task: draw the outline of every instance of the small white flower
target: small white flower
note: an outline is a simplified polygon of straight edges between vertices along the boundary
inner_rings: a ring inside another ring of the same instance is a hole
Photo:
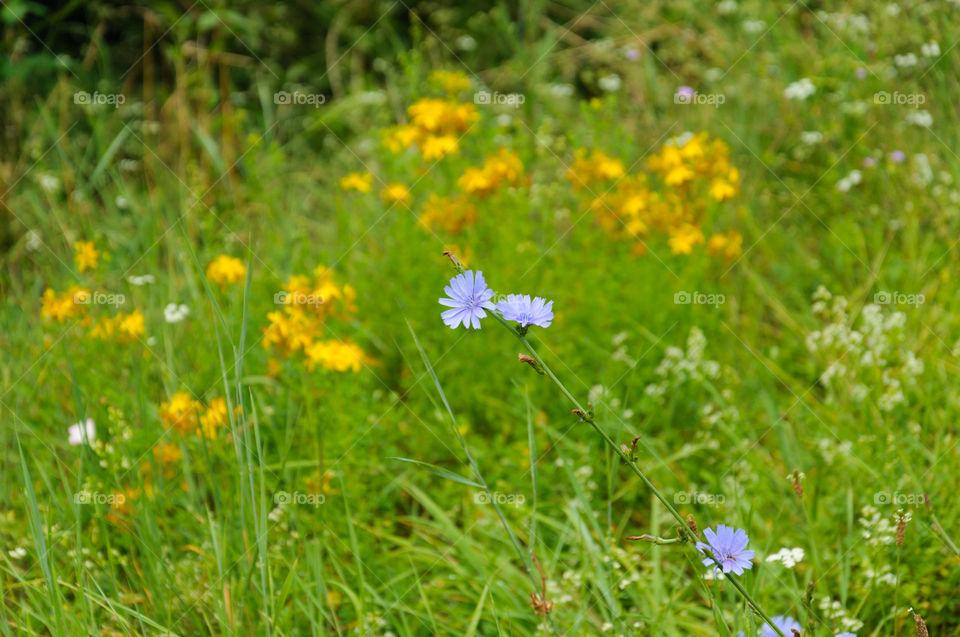
[[[143,275],[131,275],[127,277],[129,283],[135,286],[142,286],[154,283],[155,280],[153,275],[149,274]]]
[[[723,0],[715,6],[718,12],[723,15],[727,15],[736,12],[738,6],[736,0]]]
[[[164,307],[164,317],[167,323],[173,324],[181,322],[188,316],[190,311],[188,306],[181,304],[171,303]]]
[[[916,110],[908,113],[907,112],[906,119],[909,123],[920,127],[929,128],[933,123],[933,117],[927,110]]]
[[[56,177],[49,175],[44,174],[39,176],[39,183],[42,189],[49,192],[59,189],[60,181]]]
[[[788,85],[784,91],[784,95],[787,99],[796,100],[804,100],[811,96],[816,92],[816,88],[810,79],[803,78]]]
[[[810,145],[814,145],[819,143],[823,141],[823,136],[821,132],[817,131],[805,131],[801,133],[801,141],[806,144]]]
[[[911,53],[900,55],[895,55],[893,59],[894,65],[901,68],[910,68],[916,66],[918,59],[916,55]]]
[[[604,91],[610,93],[616,92],[620,90],[622,83],[621,78],[615,74],[610,74],[603,77],[598,80],[598,86]]]
[[[21,559],[26,556],[27,552],[23,547],[17,547],[7,552],[9,556],[14,559]]]
[[[43,245],[42,239],[37,231],[33,230],[29,230],[25,236],[25,246],[28,251],[35,252],[39,250]]]
[[[95,424],[93,418],[87,418],[85,422],[71,425],[68,430],[69,438],[69,444],[73,446],[77,446],[85,443],[90,445],[95,439]]]
[[[793,549],[783,548],[775,554],[767,555],[766,562],[780,562],[787,568],[792,568],[798,563],[802,561],[805,555],[804,549],[798,547]]]
[[[472,37],[468,35],[463,35],[456,39],[455,44],[458,49],[465,51],[471,51],[475,49],[477,45],[476,40]]]
[[[766,27],[766,23],[762,20],[748,20],[743,23],[743,28],[746,33],[751,34],[756,34],[762,32]]]
[[[936,41],[931,41],[921,46],[921,54],[925,57],[930,58],[939,57],[941,53],[940,47]]]

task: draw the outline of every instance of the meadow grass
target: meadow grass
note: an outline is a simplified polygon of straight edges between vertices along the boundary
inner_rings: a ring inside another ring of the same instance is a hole
[[[277,85],[266,72],[244,88],[211,83],[209,68],[180,65],[165,100],[149,101],[138,88],[64,73],[50,93],[20,106],[22,153],[3,162],[3,210],[15,238],[3,256],[0,383],[3,449],[0,631],[5,635],[697,635],[778,634],[763,618],[792,616],[809,635],[912,635],[922,618],[935,636],[956,633],[958,609],[957,399],[951,389],[960,354],[955,248],[959,217],[955,7],[910,2],[814,7],[803,3],[601,3],[560,25],[527,30],[522,54],[489,69],[412,16],[413,45],[351,81],[323,105],[277,102],[275,91],[313,95],[305,85]],[[501,294],[528,293],[553,300],[553,324],[521,334],[495,314],[477,330],[446,328],[437,300],[456,271],[447,251]],[[721,577],[690,544],[721,524],[746,530],[756,556],[745,574]],[[712,161],[687,186],[669,187],[656,159],[695,143]],[[75,104],[74,94],[95,89],[130,97],[120,106]],[[417,130],[417,103],[429,118],[456,120],[444,136]],[[717,199],[707,189],[728,176],[735,194]],[[656,212],[681,191],[689,210]],[[450,153],[429,157],[428,143],[454,145]],[[95,440],[70,425],[95,422]],[[509,97],[487,105],[478,92]]]

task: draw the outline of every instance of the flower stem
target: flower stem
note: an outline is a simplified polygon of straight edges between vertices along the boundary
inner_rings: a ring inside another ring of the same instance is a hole
[[[623,450],[595,421],[590,411],[584,408],[540,356],[524,334],[514,328],[496,312],[490,313],[507,329],[518,338],[540,367],[574,406],[580,418],[589,424],[603,438],[606,443],[631,469],[643,482],[679,523],[681,536],[687,540],[697,542],[696,537],[682,516],[663,494]],[[724,578],[729,580],[748,604],[774,631],[780,637],[786,637],[783,633],[737,580],[730,576]]]

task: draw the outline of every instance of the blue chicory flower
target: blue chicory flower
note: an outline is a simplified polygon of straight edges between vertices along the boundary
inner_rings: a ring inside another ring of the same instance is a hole
[[[749,539],[745,531],[741,529],[736,529],[721,524],[717,526],[716,532],[709,528],[704,531],[707,542],[698,542],[696,547],[703,554],[705,549],[709,549],[713,557],[704,558],[703,564],[707,566],[715,566],[721,569],[723,573],[733,572],[741,576],[744,570],[752,568],[752,561],[755,551],[746,549]]]
[[[553,301],[547,301],[541,297],[535,297],[531,299],[530,295],[523,295],[511,294],[497,304],[497,309],[505,320],[519,322],[522,328],[532,325],[546,328],[550,326],[554,317],[552,309]]]
[[[784,635],[791,637],[794,635],[794,630],[801,634],[803,633],[803,628],[800,623],[790,616],[772,616],[771,619]],[[773,629],[768,625],[764,624],[759,634],[759,637],[779,637]]]
[[[439,303],[452,309],[444,311],[441,316],[445,324],[454,330],[462,323],[466,328],[480,329],[480,319],[487,317],[485,310],[495,311],[497,307],[489,300],[494,296],[494,292],[486,286],[482,272],[478,271],[467,270],[451,279],[448,286],[443,289],[449,298],[440,298]]]

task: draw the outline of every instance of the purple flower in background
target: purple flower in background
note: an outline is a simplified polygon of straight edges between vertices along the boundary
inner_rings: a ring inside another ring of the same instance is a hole
[[[802,634],[803,628],[800,623],[790,616],[772,616],[771,619],[784,635],[791,637],[794,630]],[[779,637],[776,633],[770,626],[765,624],[760,630],[759,637]]]
[[[709,549],[713,557],[704,558],[703,564],[707,566],[715,566],[722,569],[723,573],[733,572],[738,575],[742,575],[744,570],[752,568],[751,561],[754,557],[754,550],[746,550],[749,539],[745,531],[741,529],[736,529],[721,524],[717,526],[716,532],[709,528],[704,531],[707,542],[698,542],[696,548],[703,554],[705,549]]]
[[[872,157],[867,157],[863,159],[863,168],[871,168],[877,166],[877,160]]]
[[[689,101],[693,99],[695,95],[696,91],[692,87],[684,85],[677,88],[675,93],[675,97],[680,99]]]
[[[861,80],[865,79],[867,73],[866,69],[865,69],[861,67],[856,69],[855,74],[857,78]]]
[[[505,320],[516,321],[524,328],[530,325],[534,325],[545,328],[550,326],[554,316],[552,309],[553,300],[547,301],[540,297],[532,298],[528,295],[521,295],[511,294],[497,304],[497,309]]]
[[[496,307],[490,300],[495,294],[486,285],[482,272],[478,271],[467,270],[451,279],[444,291],[450,298],[440,298],[439,303],[452,309],[445,311],[441,314],[444,323],[452,329],[456,329],[461,323],[467,328],[480,329],[480,319],[487,317],[485,310],[495,311]]]
[[[835,637],[857,637],[855,633],[848,632],[845,632],[835,635]]]
[[[636,61],[641,57],[641,53],[639,49],[631,48],[626,50],[625,55],[626,59],[632,61]]]
[[[892,162],[896,163],[902,163],[905,159],[905,153],[900,150],[895,150],[890,153],[889,157]]]

